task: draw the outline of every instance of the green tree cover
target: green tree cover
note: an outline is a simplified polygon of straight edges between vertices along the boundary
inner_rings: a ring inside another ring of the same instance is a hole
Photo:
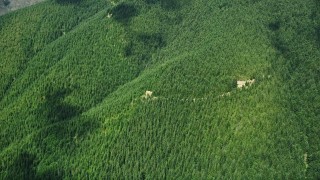
[[[320,2],[313,0],[268,0],[264,1],[242,0],[199,0],[195,1],[173,0],[96,1],[90,0],[74,1],[58,1],[52,0],[0,17],[0,130],[0,179],[81,179],[85,178],[98,179],[104,178],[111,179],[219,179],[223,178],[256,179],[320,179],[320,174],[320,110],[320,60]],[[257,82],[246,89],[236,89],[236,80],[255,78]],[[140,98],[146,90],[151,90],[156,98],[146,99]],[[230,91],[230,96],[220,96]]]

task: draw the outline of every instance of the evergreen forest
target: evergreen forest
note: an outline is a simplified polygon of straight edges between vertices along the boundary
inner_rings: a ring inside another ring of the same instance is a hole
[[[40,3],[0,16],[0,179],[209,179],[320,179],[320,0],[47,0]],[[238,81],[254,81],[239,88]]]

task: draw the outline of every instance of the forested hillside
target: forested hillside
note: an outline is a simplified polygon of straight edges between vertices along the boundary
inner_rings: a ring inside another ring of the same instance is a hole
[[[48,0],[42,3],[0,16],[0,179],[306,179],[320,179],[320,0],[314,0],[114,0]],[[237,88],[237,81],[252,80],[252,84],[246,83],[245,87]]]

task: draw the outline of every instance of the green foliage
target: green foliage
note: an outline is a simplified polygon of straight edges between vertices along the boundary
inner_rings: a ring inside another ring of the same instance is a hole
[[[69,104],[64,102],[63,101],[66,96],[71,93],[71,91],[67,89],[59,89],[56,91],[49,90],[49,92],[44,96],[43,97],[43,101],[44,101],[40,106],[38,114],[42,114],[45,116],[41,118],[54,122],[66,120],[70,119],[75,116],[80,114],[80,109],[75,106]]]
[[[136,7],[132,4],[122,3],[112,9],[111,12],[115,20],[122,23],[128,23],[132,17],[136,16],[138,15],[138,11]]]
[[[220,0],[206,1],[160,0],[108,1],[83,0],[79,1],[48,1],[0,17],[0,179],[290,179],[319,179],[320,145],[320,111],[320,72],[319,68],[320,22],[319,3],[312,0],[303,1],[273,0],[260,1]],[[255,83],[246,88],[237,89],[237,80],[255,79]],[[147,90],[154,92],[150,98],[142,97]]]
[[[55,0],[56,2],[62,4],[75,3],[80,3],[81,0]]]
[[[178,0],[146,0],[144,1],[148,4],[160,4],[163,9],[169,10],[173,10],[177,9],[181,7],[181,2]]]

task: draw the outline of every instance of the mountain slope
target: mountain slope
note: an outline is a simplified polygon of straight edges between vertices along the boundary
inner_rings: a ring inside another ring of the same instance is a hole
[[[320,102],[319,97],[320,18],[318,1],[273,1],[226,1],[144,0],[113,2],[84,0],[79,2],[58,3],[50,1],[0,17],[0,37],[1,84],[0,119],[1,124],[0,147],[0,178],[5,179],[88,178],[177,179],[245,178],[250,179],[264,178],[281,179],[319,178],[319,136]],[[236,80],[255,79],[255,84],[238,90]],[[147,89],[153,92],[151,99],[141,97]]]

